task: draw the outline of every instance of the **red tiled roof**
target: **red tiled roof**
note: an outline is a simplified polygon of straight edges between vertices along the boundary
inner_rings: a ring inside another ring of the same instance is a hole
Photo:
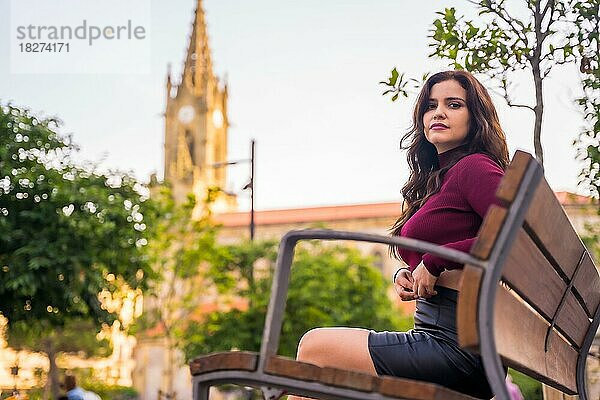
[[[206,314],[217,311],[221,311],[235,309],[244,311],[248,309],[248,300],[243,298],[235,299],[227,305],[225,305],[215,302],[209,302],[201,304],[193,311],[189,318],[190,321],[201,322]],[[157,324],[141,333],[148,338],[161,337],[165,332],[165,327],[163,323],[157,323]]]
[[[562,205],[586,205],[597,204],[598,202],[597,200],[591,197],[576,194],[570,192],[563,191],[559,192],[555,192],[555,194],[559,200]]]
[[[349,205],[328,206],[271,210],[255,211],[255,224],[260,225],[269,225],[347,220],[352,219],[385,218],[393,219],[400,215],[401,202],[387,202],[385,203],[372,203]],[[250,223],[250,212],[230,212],[228,213],[214,214],[215,222],[221,224],[225,227],[234,227],[245,226]],[[593,198],[568,192],[554,192],[562,205],[589,205],[598,203]]]
[[[255,211],[255,223],[258,225],[268,225],[277,224],[327,221],[370,218],[387,217],[393,217],[399,215],[401,208],[401,203],[397,202],[390,202],[388,203],[378,203],[316,207],[259,211]],[[244,226],[249,224],[250,220],[250,216],[249,212],[233,212],[229,213],[215,214],[215,222],[222,224],[226,227]]]

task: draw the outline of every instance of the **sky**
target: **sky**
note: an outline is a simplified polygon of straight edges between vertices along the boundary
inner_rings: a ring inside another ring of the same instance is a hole
[[[453,6],[469,18],[478,18],[467,1],[313,0],[295,1],[269,0],[203,0],[215,73],[229,84],[229,159],[249,158],[251,138],[256,139],[255,207],[259,210],[394,201],[400,201],[400,190],[408,176],[405,153],[399,150],[399,140],[410,125],[414,97],[392,103],[378,82],[387,79],[393,66],[411,76],[447,69],[447,62],[429,58],[428,33],[436,11]],[[122,17],[148,19],[148,57],[140,60],[139,70],[120,73],[97,71],[93,73],[43,73],[44,59],[34,65],[39,72],[19,73],[10,64],[10,0],[0,1],[0,104],[9,102],[47,116],[56,116],[62,120],[61,133],[70,134],[80,147],[80,159],[100,162],[104,168],[129,171],[145,182],[153,171],[162,176],[166,67],[171,62],[175,81],[179,78],[191,29],[196,0],[143,0],[138,14],[132,8]],[[545,82],[545,106],[543,138],[546,178],[554,190],[578,192],[577,179],[580,168],[572,144],[584,122],[574,100],[580,94],[578,69],[573,64],[556,67]],[[508,107],[500,96],[493,96],[508,143],[511,156],[517,148],[533,153],[533,113],[528,110]],[[228,189],[239,193],[240,210],[249,209],[249,195],[241,190],[249,178],[249,165],[230,166]],[[531,74],[524,70],[514,76],[514,98],[532,105],[534,95]],[[53,11],[66,17],[83,18],[81,12],[65,6]],[[124,56],[116,52],[101,61],[109,65]],[[92,20],[95,13],[89,12],[86,17]]]

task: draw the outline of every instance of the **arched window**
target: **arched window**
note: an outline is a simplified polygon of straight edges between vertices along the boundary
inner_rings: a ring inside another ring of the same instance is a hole
[[[185,132],[185,137],[187,145],[191,160],[193,165],[196,165],[195,154],[194,148],[195,148],[194,138],[193,133],[188,128]]]

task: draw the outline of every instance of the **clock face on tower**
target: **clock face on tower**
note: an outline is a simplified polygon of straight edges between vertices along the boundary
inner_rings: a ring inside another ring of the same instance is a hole
[[[179,121],[185,124],[189,123],[193,120],[195,113],[194,109],[191,105],[187,105],[180,108],[178,113],[178,117]]]

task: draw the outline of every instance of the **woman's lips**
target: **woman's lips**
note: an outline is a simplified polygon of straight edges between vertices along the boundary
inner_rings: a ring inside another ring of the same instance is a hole
[[[443,130],[448,129],[448,127],[441,125],[435,125],[431,127],[430,130]]]

